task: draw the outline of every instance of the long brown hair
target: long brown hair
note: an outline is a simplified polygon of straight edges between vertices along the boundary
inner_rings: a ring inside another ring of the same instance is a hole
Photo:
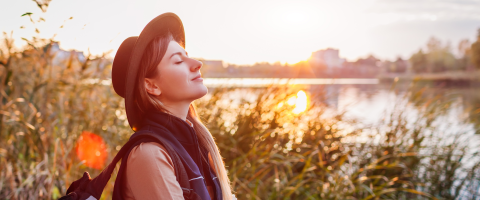
[[[147,112],[150,110],[157,110],[171,114],[159,100],[159,99],[147,92],[144,83],[144,78],[150,78],[157,77],[159,72],[156,68],[164,56],[168,47],[170,41],[177,41],[184,49],[184,45],[179,39],[175,38],[169,33],[157,37],[149,43],[142,59],[136,83],[138,87],[138,90],[136,90],[135,101],[137,105],[142,112]],[[223,200],[232,200],[232,190],[225,166],[217,146],[210,132],[202,122],[198,116],[193,101],[189,108],[187,118],[193,125],[201,146],[206,148],[212,157],[214,170],[219,180],[222,191]],[[208,164],[208,158],[204,158]]]

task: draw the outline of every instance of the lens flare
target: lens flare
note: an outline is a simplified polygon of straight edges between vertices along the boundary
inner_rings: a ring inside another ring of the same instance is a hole
[[[306,93],[302,90],[300,90],[297,94],[297,96],[295,102],[295,107],[293,111],[294,114],[298,114],[305,111],[307,107],[307,97]]]
[[[97,169],[102,169],[105,163],[107,155],[105,142],[101,137],[93,133],[87,132],[88,131],[83,131],[77,142],[76,153],[79,159],[86,162],[84,164],[89,167]]]

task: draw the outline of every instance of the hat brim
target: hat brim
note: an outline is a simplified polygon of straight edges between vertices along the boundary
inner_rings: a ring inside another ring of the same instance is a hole
[[[173,13],[165,13],[156,17],[147,24],[138,37],[132,51],[127,71],[125,83],[125,105],[127,118],[131,128],[136,131],[138,126],[142,119],[143,115],[137,106],[134,99],[135,91],[138,87],[136,86],[137,80],[136,81],[140,66],[142,57],[149,43],[156,37],[161,35],[165,35],[165,33],[169,32],[178,40],[183,43],[184,48],[185,46],[185,34],[183,24],[179,17]]]

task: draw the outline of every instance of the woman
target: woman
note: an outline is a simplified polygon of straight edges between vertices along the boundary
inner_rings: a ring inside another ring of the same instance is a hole
[[[232,199],[231,188],[225,167],[218,149],[212,136],[197,116],[193,101],[207,94],[207,89],[203,84],[200,71],[202,63],[189,57],[185,49],[185,35],[181,20],[174,13],[165,13],[152,20],[144,29],[138,37],[127,38],[120,47],[115,56],[112,72],[112,80],[115,91],[124,98],[128,121],[134,131],[143,130],[149,130],[166,138],[181,159],[188,174],[189,182],[196,193],[203,199]],[[121,186],[115,185],[115,190],[120,190],[124,199],[184,199],[180,185],[176,180],[173,163],[164,146],[157,143],[142,143],[132,149],[126,162],[126,171],[121,180]]]

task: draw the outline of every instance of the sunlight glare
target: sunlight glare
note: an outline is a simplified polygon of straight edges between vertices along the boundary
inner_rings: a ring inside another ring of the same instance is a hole
[[[300,90],[297,94],[297,96],[294,110],[293,111],[294,114],[298,114],[305,111],[307,107],[307,97],[306,93],[302,90]]]

